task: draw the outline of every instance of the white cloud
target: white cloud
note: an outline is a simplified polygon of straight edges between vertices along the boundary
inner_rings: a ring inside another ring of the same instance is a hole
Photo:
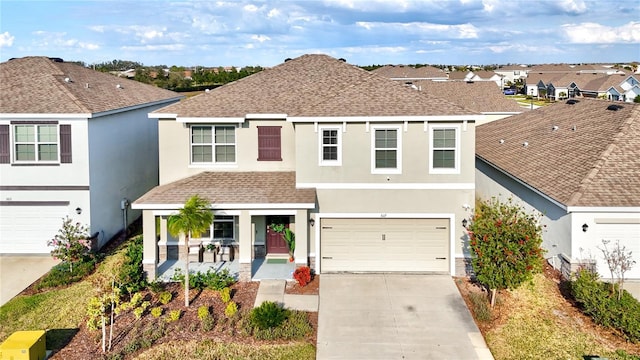
[[[13,44],[15,37],[13,36],[8,32],[3,32],[5,33],[0,34],[0,48],[5,47],[11,47]]]
[[[255,40],[262,43],[263,42],[271,40],[271,38],[265,35],[252,35],[251,38],[253,40]]]
[[[559,7],[563,10],[568,13],[577,14],[581,14],[586,12],[587,8],[583,0],[564,0],[557,3]]]
[[[63,32],[58,33],[52,32],[40,31],[36,31],[32,33],[39,37],[33,41],[37,46],[46,48],[49,47],[53,47],[57,49],[72,49],[93,50],[97,50],[101,47],[97,44],[83,41],[76,39],[66,39],[67,34]]]
[[[167,44],[165,45],[153,45],[131,46],[122,46],[121,48],[122,50],[133,51],[176,51],[184,50],[186,45],[180,44]]]
[[[640,43],[640,22],[630,22],[619,27],[612,27],[590,22],[576,24],[566,24],[562,25],[562,30],[570,43],[585,44],[602,44],[625,43]]]

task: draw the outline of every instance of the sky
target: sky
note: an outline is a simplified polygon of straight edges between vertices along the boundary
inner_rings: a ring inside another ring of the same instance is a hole
[[[144,65],[211,66],[274,66],[289,58],[319,53],[345,59],[355,65],[416,64],[478,65],[501,64],[583,63],[627,63],[640,60],[640,0],[362,0],[234,1],[164,1],[74,0],[62,1],[0,0],[0,62],[16,57],[33,56],[59,57],[67,61],[82,61],[89,65],[117,60],[135,61]]]

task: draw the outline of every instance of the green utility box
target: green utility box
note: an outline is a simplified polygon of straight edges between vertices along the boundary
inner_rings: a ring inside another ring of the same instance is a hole
[[[18,331],[9,336],[0,346],[0,360],[44,360],[46,357],[46,349],[45,330],[37,330],[35,331]]]

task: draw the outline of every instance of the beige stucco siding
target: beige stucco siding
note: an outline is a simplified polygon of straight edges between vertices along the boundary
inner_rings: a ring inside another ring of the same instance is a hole
[[[425,129],[425,122],[411,122],[406,125],[402,122],[378,123],[370,123],[367,130],[366,123],[349,122],[345,125],[338,123],[333,124],[321,123],[317,125],[306,123],[296,123],[296,151],[297,155],[296,174],[298,184],[336,183],[365,183],[369,184],[384,183],[474,183],[475,127],[473,123],[451,122],[452,123],[433,122],[429,125],[449,125],[459,128],[460,154],[459,174],[431,174],[429,168],[430,131]],[[401,150],[401,174],[372,174],[372,131],[377,127],[399,127],[402,145]],[[337,166],[320,166],[320,129],[326,126],[334,126],[340,128],[342,165]]]
[[[269,120],[248,120],[244,123],[236,125],[236,164],[215,164],[207,165],[190,163],[190,138],[189,125],[171,120],[159,120],[160,185],[168,183],[205,171],[295,171],[295,139],[293,126],[290,122]],[[282,161],[257,161],[258,155],[258,126],[281,126],[281,149]]]

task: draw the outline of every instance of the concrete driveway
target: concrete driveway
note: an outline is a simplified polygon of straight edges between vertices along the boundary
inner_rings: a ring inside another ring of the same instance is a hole
[[[60,262],[54,259],[48,254],[44,255],[0,255],[0,306],[3,305],[45,274],[55,265]]]
[[[451,276],[443,275],[369,274],[322,274],[320,287],[317,352],[317,359],[455,359],[459,360],[474,359],[493,359]]]

